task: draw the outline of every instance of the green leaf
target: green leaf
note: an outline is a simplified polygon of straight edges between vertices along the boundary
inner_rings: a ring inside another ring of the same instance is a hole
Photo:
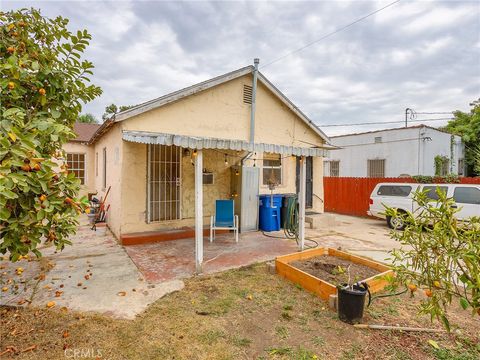
[[[465,310],[468,308],[469,304],[467,300],[468,299],[466,299],[462,297],[460,299],[460,303],[461,307]]]
[[[440,349],[440,348],[437,342],[431,339],[429,340],[428,341],[428,342],[432,347],[436,349]]]
[[[54,119],[58,119],[60,116],[61,114],[62,113],[57,110],[51,110],[51,114]]]
[[[41,221],[45,216],[45,211],[42,209],[38,211],[37,214],[36,219],[37,217],[37,221]]]
[[[4,207],[3,207],[1,208],[0,209],[0,220],[5,221],[6,221],[10,218],[11,212],[8,208]]]
[[[448,332],[450,332],[450,324],[446,316],[445,315],[441,315],[440,317],[444,325]]]
[[[14,199],[18,198],[18,194],[14,193],[13,191],[7,190],[5,189],[2,194],[4,196],[8,199]]]

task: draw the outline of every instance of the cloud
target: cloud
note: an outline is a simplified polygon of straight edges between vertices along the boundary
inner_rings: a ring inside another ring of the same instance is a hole
[[[387,1],[367,2],[190,2],[124,1],[120,2],[46,1],[3,1],[3,10],[34,6],[39,7],[46,16],[63,15],[71,20],[69,27],[73,30],[87,28],[94,37],[85,56],[96,64],[93,82],[104,88],[103,96],[84,106],[84,112],[93,112],[99,119],[106,105],[113,102],[118,105],[139,103],[250,64],[255,56],[261,58],[261,71],[317,124],[348,124],[383,121],[403,121],[405,108],[409,107],[419,111],[450,111],[455,109],[468,110],[468,104],[480,95],[480,43],[478,38],[480,9],[478,3],[463,1],[452,2],[436,1],[402,1],[349,28],[270,65],[266,64],[327,34],[385,5]],[[369,130],[383,126],[331,127],[323,129],[329,134]]]

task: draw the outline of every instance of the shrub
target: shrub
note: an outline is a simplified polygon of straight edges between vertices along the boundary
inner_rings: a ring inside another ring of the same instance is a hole
[[[386,216],[402,216],[406,224],[404,231],[392,231],[390,235],[402,245],[400,249],[396,249],[391,252],[397,284],[407,284],[413,295],[417,289],[425,291],[426,299],[421,304],[421,312],[426,313],[443,321],[444,325],[448,328],[447,307],[454,299],[458,299],[461,306],[465,309],[470,308],[473,314],[480,314],[480,217],[473,217],[463,222],[456,219],[455,214],[460,210],[453,207],[454,203],[453,199],[447,197],[443,191],[437,189],[439,200],[433,201],[427,197],[427,192],[418,192],[413,195],[414,200],[419,206],[418,210],[413,213],[400,213],[392,208],[386,208]]]
[[[93,67],[92,62],[80,59],[91,38],[86,30],[71,33],[67,28],[68,20],[61,17],[53,19],[45,18],[35,8],[0,13],[0,56],[3,60],[0,64],[0,109],[1,113],[0,128],[0,253],[9,253],[12,261],[30,252],[41,255],[37,248],[41,241],[53,242],[58,250],[69,244],[68,236],[75,233],[77,224],[76,217],[82,206],[77,198],[80,183],[61,161],[64,156],[61,146],[74,137],[73,125],[82,109],[82,104],[92,100],[101,94],[101,89],[88,83]]]

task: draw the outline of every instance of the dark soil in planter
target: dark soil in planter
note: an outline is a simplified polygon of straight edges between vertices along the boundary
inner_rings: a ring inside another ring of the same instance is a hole
[[[378,271],[365,265],[357,264],[347,260],[333,256],[323,255],[307,259],[291,262],[290,265],[307,273],[325,281],[335,286],[344,283],[348,283],[348,274],[347,270],[350,265],[350,275],[352,283],[369,278],[379,273]]]

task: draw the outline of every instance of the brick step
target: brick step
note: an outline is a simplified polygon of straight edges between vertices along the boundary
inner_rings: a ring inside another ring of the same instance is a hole
[[[168,229],[156,231],[143,232],[124,234],[120,238],[122,245],[128,246],[129,245],[135,245],[175,240],[191,238],[193,239],[195,236],[195,229],[192,227],[184,227],[177,229]],[[210,232],[210,228],[204,228],[203,232],[203,236],[209,236]],[[228,233],[230,230],[216,230],[216,234]]]

